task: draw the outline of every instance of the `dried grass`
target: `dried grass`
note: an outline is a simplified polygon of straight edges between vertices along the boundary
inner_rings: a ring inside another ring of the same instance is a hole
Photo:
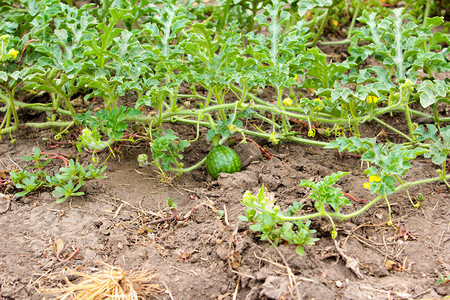
[[[133,272],[125,271],[120,267],[110,265],[103,263],[104,269],[91,274],[70,270],[70,275],[82,277],[77,283],[73,283],[65,277],[67,286],[56,288],[41,288],[40,290],[46,294],[58,294],[54,299],[83,299],[92,300],[109,298],[112,299],[127,299],[134,300],[147,298],[150,295],[159,293],[164,290],[158,284],[154,283],[158,276],[154,272],[144,271]]]

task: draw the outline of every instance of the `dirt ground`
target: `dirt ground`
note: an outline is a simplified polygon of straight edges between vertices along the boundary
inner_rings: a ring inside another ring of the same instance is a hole
[[[106,178],[85,183],[84,196],[57,205],[50,193],[46,191],[16,199],[6,192],[0,201],[0,299],[51,299],[56,296],[42,293],[40,288],[63,286],[65,278],[76,279],[66,275],[67,270],[74,269],[89,273],[100,267],[102,262],[132,270],[156,271],[162,292],[143,296],[147,299],[233,299],[440,299],[450,294],[450,284],[435,286],[440,274],[445,275],[450,273],[450,204],[448,190],[441,182],[410,188],[413,198],[419,193],[424,194],[423,208],[414,209],[404,193],[395,194],[390,199],[394,226],[385,225],[388,219],[386,203],[382,201],[362,215],[348,221],[338,223],[338,237],[332,241],[329,232],[331,228],[327,220],[313,220],[312,227],[320,240],[314,245],[306,247],[304,257],[296,254],[294,245],[281,245],[276,248],[260,240],[239,217],[246,209],[240,202],[246,189],[256,193],[263,183],[283,208],[295,201],[301,201],[307,209],[313,210],[312,202],[305,198],[307,190],[298,186],[301,179],[319,180],[336,171],[352,172],[336,185],[359,199],[373,199],[363,185],[366,180],[359,158],[307,145],[286,143],[276,146],[264,145],[264,141],[258,141],[275,155],[269,160],[251,142],[234,146],[243,160],[251,156],[251,163],[238,173],[221,175],[217,181],[211,181],[203,167],[165,184],[161,183],[154,168],[139,168],[136,158],[139,153],[150,153],[145,144],[126,144],[107,163]],[[73,146],[50,148],[45,138],[52,138],[52,131],[39,132],[26,128],[20,131],[17,143],[13,145],[5,136],[0,145],[0,166],[5,171],[27,166],[20,156],[31,154],[32,148],[38,146],[44,151],[77,157],[88,164],[90,156],[78,154]],[[428,159],[417,159],[408,175],[410,180],[435,176],[435,167]],[[199,142],[185,150],[186,165],[193,164],[207,154],[208,144]],[[196,132],[190,127],[171,125],[171,129],[184,138],[192,138]],[[364,124],[363,131],[366,136],[375,136],[384,129],[374,124]],[[52,250],[53,245],[60,238],[65,246],[59,262]],[[172,213],[166,205],[170,196],[176,204],[180,221],[171,219]],[[360,208],[365,203],[353,201],[348,211]],[[55,158],[51,163],[56,169],[64,162]],[[221,219],[217,210],[223,210],[225,215]],[[79,251],[68,260],[79,246]]]

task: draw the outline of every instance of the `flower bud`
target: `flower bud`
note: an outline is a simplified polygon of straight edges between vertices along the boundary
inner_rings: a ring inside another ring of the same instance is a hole
[[[293,100],[290,98],[286,98],[281,102],[287,107],[289,107],[293,105]]]

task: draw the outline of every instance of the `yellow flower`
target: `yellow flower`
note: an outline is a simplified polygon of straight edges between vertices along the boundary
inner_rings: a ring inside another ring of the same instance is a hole
[[[234,131],[237,127],[236,125],[232,124],[231,123],[228,127],[228,128],[230,132]]]
[[[298,79],[298,75],[296,74],[294,74],[294,80],[297,81]]]
[[[16,49],[11,48],[8,53],[9,56],[13,59],[15,59],[17,56],[19,52],[20,51],[14,50]]]
[[[379,100],[382,97],[377,97],[369,95],[366,98],[367,103],[372,104],[376,104]]]
[[[321,99],[320,98],[316,98],[314,99],[316,107],[315,105],[314,110],[316,111],[321,111],[323,107],[323,103]]]
[[[292,106],[293,102],[294,101],[290,98],[286,98],[281,102],[287,107],[288,107]]]
[[[370,177],[369,175],[369,181],[372,182],[374,181],[377,182],[381,181],[381,178],[379,176],[375,175],[371,175]]]
[[[378,182],[382,180],[381,179],[379,176],[375,175],[370,175],[369,178],[369,182],[364,183],[363,186],[365,188],[370,189],[370,183],[376,181],[374,182]]]

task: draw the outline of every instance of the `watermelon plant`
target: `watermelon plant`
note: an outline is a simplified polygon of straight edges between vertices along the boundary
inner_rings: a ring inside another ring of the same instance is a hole
[[[355,211],[343,214],[340,210],[342,206],[350,204],[349,200],[342,194],[340,189],[332,186],[341,178],[349,173],[339,172],[327,176],[320,182],[313,182],[306,180],[301,181],[300,186],[307,187],[311,190],[306,197],[311,199],[317,212],[313,213],[302,213],[302,205],[295,201],[287,210],[281,210],[280,206],[275,204],[277,199],[270,195],[263,185],[256,196],[249,191],[245,192],[241,202],[247,207],[245,216],[240,216],[239,219],[252,223],[250,229],[259,233],[262,240],[270,240],[276,244],[282,242],[297,245],[297,253],[303,255],[305,246],[313,243],[317,240],[311,236],[315,231],[309,229],[311,220],[317,218],[326,218],[330,221],[332,228],[330,235],[333,239],[337,237],[338,232],[336,231],[335,220],[343,221],[357,216],[365,212],[374,205],[381,200],[386,200],[389,208],[389,216],[388,225],[392,225],[389,202],[387,199],[388,194],[396,193],[414,186],[442,180],[448,180],[450,175],[441,176],[408,182],[399,182],[398,186],[394,186],[395,179],[388,177],[383,177],[383,180],[376,175],[369,175],[369,188],[380,194],[361,208]],[[388,186],[388,189],[382,189],[383,186]],[[371,179],[370,176],[377,176]],[[369,171],[364,173],[371,174]]]
[[[229,138],[254,136],[266,140],[272,145],[290,141],[360,154],[368,180],[366,184],[374,198],[360,210],[345,214],[340,210],[349,203],[335,185],[345,173],[332,174],[319,182],[301,181],[300,185],[311,190],[309,196],[316,212],[303,215],[301,205],[294,203],[286,212],[274,205],[262,188],[257,196],[246,192],[243,202],[248,208],[245,220],[252,222],[251,228],[275,243],[287,242],[297,244],[297,253],[303,253],[303,246],[314,242],[309,220],[318,217],[328,218],[333,225],[332,238],[336,235],[334,221],[347,219],[362,213],[382,199],[389,205],[390,195],[404,190],[413,205],[419,207],[409,195],[408,187],[441,180],[448,186],[449,118],[441,113],[450,105],[450,81],[444,76],[449,70],[449,36],[442,29],[448,26],[442,16],[430,16],[429,0],[423,16],[417,16],[417,6],[408,1],[405,8],[389,9],[374,1],[290,1],[272,0],[239,1],[221,0],[214,4],[204,1],[135,1],[113,0],[76,6],[70,1],[45,0],[41,1],[2,1],[0,20],[0,136],[7,135],[15,142],[14,134],[24,126],[40,129],[51,128],[57,140],[73,129],[79,151],[93,151],[93,160],[98,161],[97,154],[107,148],[112,155],[115,143],[135,142],[139,139],[150,141],[150,152],[139,156],[139,165],[151,164],[166,179],[189,172],[206,164],[205,170],[215,180],[220,172],[233,173],[241,170],[240,158],[226,143]],[[51,188],[59,202],[80,194],[84,180],[100,177],[105,168],[83,167],[73,161],[59,171],[62,175],[47,176],[44,171],[46,162],[36,151],[34,171],[19,170],[10,174],[21,196],[41,188]],[[414,160],[422,156],[439,165],[438,177],[408,181],[406,175]],[[359,127],[373,120],[398,137],[397,144],[363,136]],[[191,166],[185,166],[182,153],[194,143],[210,143],[210,152]],[[196,127],[196,137],[188,142],[167,128],[167,123]],[[348,45],[346,57],[330,57],[317,46],[323,44]],[[402,131],[388,116],[401,112],[407,130]],[[343,40],[327,41],[323,32],[338,32]],[[41,119],[24,119],[27,110],[42,113]],[[31,95],[32,101],[24,101],[24,95]],[[330,142],[332,133],[337,139]]]

